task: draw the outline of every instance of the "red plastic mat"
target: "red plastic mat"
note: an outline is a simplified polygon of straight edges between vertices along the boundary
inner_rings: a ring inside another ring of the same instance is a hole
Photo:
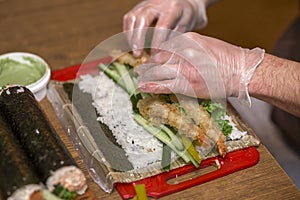
[[[255,165],[259,160],[259,153],[255,147],[248,147],[250,148],[243,149],[228,153],[224,158],[218,157],[207,159],[202,162],[199,168],[195,168],[193,164],[188,164],[185,166],[151,177],[130,183],[116,183],[115,186],[121,197],[125,199],[133,198],[136,194],[134,188],[134,184],[144,184],[146,188],[147,196],[157,198],[189,188],[224,176],[232,173]],[[97,61],[82,65],[77,65],[65,68],[60,70],[52,71],[51,76],[51,80],[66,81],[74,79],[78,76],[78,71],[80,74],[94,74],[98,72],[97,64],[102,63],[109,63],[110,58],[99,61]],[[203,174],[199,171],[199,175],[191,179],[181,181],[181,182],[172,184],[167,182],[171,180],[189,173],[201,170],[210,166],[217,166],[216,170]]]
[[[259,154],[255,147],[250,147],[248,148],[228,153],[225,158],[219,157],[212,158],[202,161],[200,167],[196,168],[191,164],[166,172],[160,174],[155,176],[131,183],[117,183],[116,187],[119,193],[123,199],[127,199],[132,198],[136,195],[134,188],[134,184],[144,184],[146,188],[147,196],[157,198],[173,193],[207,182],[235,172],[252,166],[256,164],[259,160]],[[214,171],[207,173],[191,179],[186,180],[176,184],[171,184],[167,182],[170,180],[192,172],[203,169],[211,165],[214,166],[218,166]]]

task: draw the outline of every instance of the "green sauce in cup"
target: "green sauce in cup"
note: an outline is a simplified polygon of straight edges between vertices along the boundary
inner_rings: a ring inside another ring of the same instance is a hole
[[[0,86],[6,85],[9,84],[18,84],[23,85],[25,86],[33,83],[40,79],[45,73],[46,71],[46,65],[41,62],[33,58],[28,56],[24,56],[23,58],[24,62],[20,62],[16,60],[10,58],[6,58],[0,59]]]

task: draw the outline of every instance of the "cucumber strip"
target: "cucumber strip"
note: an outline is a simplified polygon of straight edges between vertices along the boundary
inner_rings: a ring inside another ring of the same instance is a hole
[[[199,164],[190,153],[187,153],[188,158],[189,158],[191,163],[197,168],[200,166]]]
[[[159,125],[159,129],[160,127],[167,135],[168,133],[168,135],[172,141],[172,142],[177,149],[181,151],[185,150],[185,147],[176,134],[168,127],[164,125]]]
[[[171,164],[171,154],[172,150],[169,146],[164,143],[163,142],[163,147],[162,158],[161,165],[163,169],[167,171],[170,170]]]
[[[171,138],[163,131],[153,126],[149,125],[148,126],[147,120],[146,120],[139,114],[134,114],[134,119],[146,130],[151,134],[153,135],[162,142],[169,146],[172,150],[178,154],[185,162],[190,162],[191,160],[190,161],[191,156],[189,155],[187,151],[184,151],[186,150],[181,151],[176,148],[172,142]]]
[[[135,186],[134,184],[134,188],[136,193],[136,199],[139,200],[148,200],[145,186],[144,184],[136,184]]]
[[[0,95],[0,109],[6,120],[11,126],[15,136],[24,150],[28,157],[33,163],[39,177],[42,181],[46,181],[52,172],[64,166],[77,166],[75,161],[66,148],[56,132],[47,119],[40,107],[31,91],[25,87],[21,86],[7,87]]]
[[[167,134],[159,129],[153,126],[149,125],[148,124],[147,120],[143,118],[140,114],[134,114],[134,119],[143,127],[153,135],[159,139],[160,140],[164,142],[169,143],[171,142],[171,140]]]
[[[138,81],[136,77],[132,76],[131,75],[132,79],[132,80],[136,87],[138,85]]]
[[[202,160],[202,159],[197,151],[194,146],[194,145],[190,139],[183,135],[181,135],[181,138],[184,145],[187,150],[197,163],[200,164]]]
[[[121,77],[117,71],[109,68],[109,67],[103,64],[99,64],[98,66],[101,71],[103,71],[103,73],[111,79],[122,88],[126,91],[126,88],[124,83],[121,78]],[[115,68],[115,66],[111,64],[113,68],[114,66]]]
[[[139,112],[139,109],[137,108],[137,104],[139,100],[143,98],[142,94],[135,88],[137,88],[136,83],[133,79],[135,78],[131,76],[130,70],[127,65],[115,62],[111,65],[115,67],[119,74],[119,81],[116,83],[120,86],[129,94],[132,105],[133,111],[137,113]],[[107,76],[111,78],[113,77],[109,76]]]
[[[106,69],[109,69],[113,74],[114,75],[116,76],[117,75],[118,78],[116,83],[120,86],[122,86],[122,87],[126,92],[127,90],[126,82],[123,80],[122,73],[121,75],[117,68],[115,64],[116,63],[111,63],[109,67]],[[116,75],[115,74],[116,72]]]
[[[119,73],[119,74],[125,85],[126,90],[129,95],[136,95],[137,93],[136,88],[137,88],[134,82],[131,77],[129,72],[127,68],[124,64],[122,64],[115,62],[114,64],[116,68]]]

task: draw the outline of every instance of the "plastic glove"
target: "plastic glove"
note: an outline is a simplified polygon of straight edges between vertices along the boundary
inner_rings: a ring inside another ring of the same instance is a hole
[[[196,28],[203,28],[207,24],[206,7],[211,1],[217,1],[215,0],[147,0],[141,2],[130,11],[123,17],[123,31],[128,31],[127,37],[130,44],[133,50],[135,56],[140,57],[145,44],[146,32],[144,29],[149,27],[156,22],[151,47],[154,48],[170,37],[169,32],[162,31],[162,29],[170,30],[171,29],[178,32],[183,32],[190,31]]]
[[[207,99],[213,99],[226,98],[230,96],[238,96],[238,98],[249,106],[251,105],[250,99],[247,88],[256,68],[263,60],[265,50],[257,48],[251,50],[235,46],[217,39],[208,37],[195,33],[186,33],[169,40],[162,44],[159,52],[151,56],[149,62],[138,67],[137,71],[139,75],[139,90],[151,93],[179,93],[195,97]]]

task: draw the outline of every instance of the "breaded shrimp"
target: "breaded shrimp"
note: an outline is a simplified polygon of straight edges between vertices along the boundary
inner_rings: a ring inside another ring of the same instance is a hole
[[[142,116],[148,120],[151,123],[155,125],[164,124],[170,125],[172,127],[178,130],[179,134],[181,134],[193,139],[193,140],[197,140],[207,149],[211,147],[210,138],[206,136],[205,132],[201,128],[194,124],[192,120],[188,118],[183,115],[178,107],[174,104],[170,104],[158,98],[153,98],[149,97],[143,99],[139,101],[137,106]]]
[[[179,104],[173,103],[168,103],[158,96],[153,97],[148,97],[143,99],[139,101],[137,106],[142,116],[147,119],[151,123],[155,125],[164,124],[169,125],[177,130],[181,134],[198,141],[207,149],[211,147],[211,143],[210,140],[213,140],[216,144],[219,150],[219,152],[223,157],[226,154],[225,137],[211,121],[208,113],[200,106],[198,110],[198,119],[195,124],[195,119],[184,113],[182,113],[186,111],[182,111]]]
[[[110,56],[114,59],[115,59],[119,62],[123,64],[128,64],[132,66],[133,67],[135,67],[146,62],[149,58],[149,54],[148,54],[145,52],[143,52],[143,55],[139,58],[135,58],[132,53],[127,52],[123,52],[120,50],[112,50],[114,51],[110,52]]]
[[[218,148],[220,155],[225,156],[227,151],[227,146],[226,148],[225,142],[226,138],[217,125],[212,119],[210,115],[206,110],[206,108],[198,104],[198,102],[193,99],[194,98],[184,97],[181,101],[180,99],[180,104],[185,111],[187,117],[192,119],[196,125],[200,127],[206,134],[207,136],[213,140],[216,144]]]

